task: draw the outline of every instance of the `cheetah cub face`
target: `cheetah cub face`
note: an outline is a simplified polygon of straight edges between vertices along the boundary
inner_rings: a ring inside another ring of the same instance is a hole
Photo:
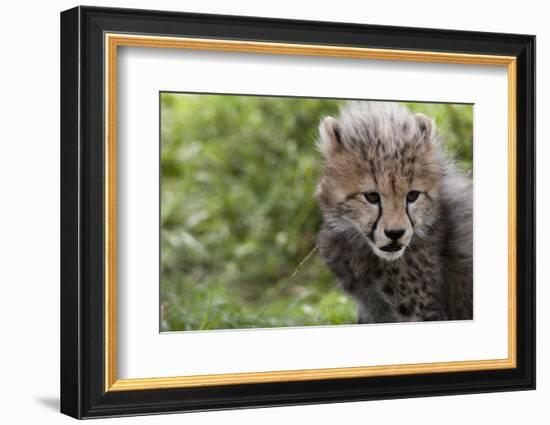
[[[338,119],[328,117],[321,121],[319,147],[324,158],[323,174],[317,189],[316,196],[323,212],[325,221],[336,230],[346,231],[351,229],[359,237],[364,237],[373,253],[385,260],[392,261],[400,258],[414,239],[427,237],[427,230],[437,217],[438,190],[442,175],[442,160],[433,120],[424,115],[411,113],[400,105],[369,102],[359,102],[348,108],[344,106]]]

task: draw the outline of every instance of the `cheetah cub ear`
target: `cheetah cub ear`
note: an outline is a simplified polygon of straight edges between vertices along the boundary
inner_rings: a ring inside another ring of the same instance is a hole
[[[418,132],[418,138],[426,141],[430,142],[434,141],[436,133],[436,127],[435,120],[421,113],[416,113],[414,116],[417,124]]]
[[[340,128],[337,120],[330,116],[326,116],[321,122],[319,126],[319,138],[317,145],[319,149],[325,158],[329,157],[333,154],[339,152],[343,147]]]

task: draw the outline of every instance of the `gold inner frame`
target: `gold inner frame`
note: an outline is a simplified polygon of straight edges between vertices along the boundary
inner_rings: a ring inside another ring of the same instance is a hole
[[[517,250],[516,215],[516,58],[512,56],[501,56],[436,52],[297,44],[170,37],[105,33],[105,42],[105,235],[105,391],[118,391],[139,390],[294,381],[432,373],[505,369],[516,367],[516,254]],[[117,183],[116,179],[117,67],[117,50],[119,46],[239,52],[384,60],[501,66],[506,67],[508,74],[508,356],[504,359],[371,366],[221,374],[129,379],[118,379],[116,369],[117,356],[116,293],[116,282],[117,248],[116,239]]]

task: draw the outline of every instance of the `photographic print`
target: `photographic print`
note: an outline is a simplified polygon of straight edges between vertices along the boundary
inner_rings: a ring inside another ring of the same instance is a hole
[[[459,320],[473,320],[472,219],[473,104],[461,104],[160,92],[160,165],[161,266],[160,311],[162,332]]]

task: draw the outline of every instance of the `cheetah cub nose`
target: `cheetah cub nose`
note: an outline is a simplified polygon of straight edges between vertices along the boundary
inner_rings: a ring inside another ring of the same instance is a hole
[[[400,229],[396,230],[385,230],[384,232],[388,238],[389,238],[394,241],[396,241],[404,235],[405,231],[404,229]]]

